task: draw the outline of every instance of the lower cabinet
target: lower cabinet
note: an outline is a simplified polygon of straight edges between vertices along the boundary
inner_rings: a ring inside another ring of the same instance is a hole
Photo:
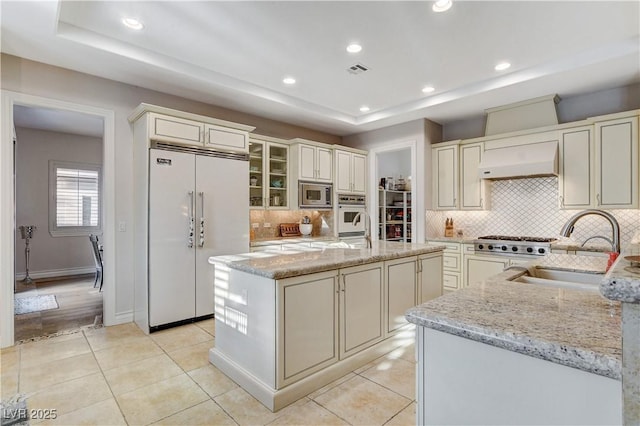
[[[483,280],[489,277],[502,272],[509,264],[509,258],[501,258],[498,256],[488,256],[468,255],[464,257],[465,261],[464,270],[464,285],[465,287],[472,283]]]
[[[291,384],[324,368],[374,345],[397,332],[407,325],[404,315],[409,308],[442,294],[442,252],[427,254],[368,264],[284,279],[276,281],[276,320],[277,326],[276,341],[278,365],[276,379],[278,388]]]

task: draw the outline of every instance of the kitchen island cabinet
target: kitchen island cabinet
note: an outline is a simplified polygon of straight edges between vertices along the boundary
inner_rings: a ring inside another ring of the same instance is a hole
[[[215,294],[216,342],[210,353],[210,361],[267,407],[274,412],[401,345],[402,341],[392,337],[399,331],[413,326],[403,318],[401,323],[394,323],[394,318],[403,316],[406,309],[415,305],[419,271],[431,278],[426,285],[442,282],[433,275],[441,273],[441,246],[378,241],[369,249],[335,248],[280,255],[275,252],[213,257],[210,261],[215,269]],[[417,259],[428,259],[420,270]],[[423,270],[432,266],[437,267],[432,271]]]

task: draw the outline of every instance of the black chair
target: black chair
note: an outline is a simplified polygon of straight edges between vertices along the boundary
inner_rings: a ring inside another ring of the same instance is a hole
[[[99,291],[101,291],[103,284],[103,267],[102,254],[100,249],[97,235],[90,234],[89,238],[92,246],[94,257],[95,264],[96,268],[96,274],[94,284],[94,288],[98,285],[98,279],[100,283],[99,286]]]

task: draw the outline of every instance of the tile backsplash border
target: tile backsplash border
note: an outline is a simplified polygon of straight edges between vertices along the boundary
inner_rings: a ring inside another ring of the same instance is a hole
[[[560,230],[566,221],[580,210],[561,210],[558,206],[558,177],[546,177],[542,178],[532,178],[497,180],[490,183],[491,210],[481,211],[442,211],[426,210],[426,238],[443,237],[446,218],[453,218],[455,231],[462,230],[464,237],[471,238],[490,234],[545,237],[559,237]],[[605,218],[591,215],[579,220],[571,237],[575,241],[579,243],[594,235],[600,235],[611,239],[611,228]],[[640,210],[633,209],[606,210],[615,216],[620,225],[621,233],[621,247],[625,247],[640,229]],[[594,239],[586,245],[607,245],[606,240]]]

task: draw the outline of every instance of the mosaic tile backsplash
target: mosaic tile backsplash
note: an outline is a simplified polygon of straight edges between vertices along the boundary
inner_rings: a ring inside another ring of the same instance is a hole
[[[558,177],[546,177],[505,180],[498,180],[490,182],[491,209],[484,211],[433,211],[429,209],[426,213],[426,238],[443,237],[446,218],[453,218],[455,230],[462,230],[464,237],[473,238],[484,235],[496,234],[517,236],[558,237],[561,229],[568,219],[581,210],[562,210],[558,208]],[[579,243],[592,236],[599,235],[611,238],[611,228],[607,220],[598,216],[591,215],[580,219],[577,223],[571,239]],[[636,232],[640,231],[640,210],[633,209],[617,209],[607,211],[614,215],[619,223],[621,232],[621,244],[623,248],[629,243]],[[607,241],[600,239],[590,240],[586,245],[607,245]]]

